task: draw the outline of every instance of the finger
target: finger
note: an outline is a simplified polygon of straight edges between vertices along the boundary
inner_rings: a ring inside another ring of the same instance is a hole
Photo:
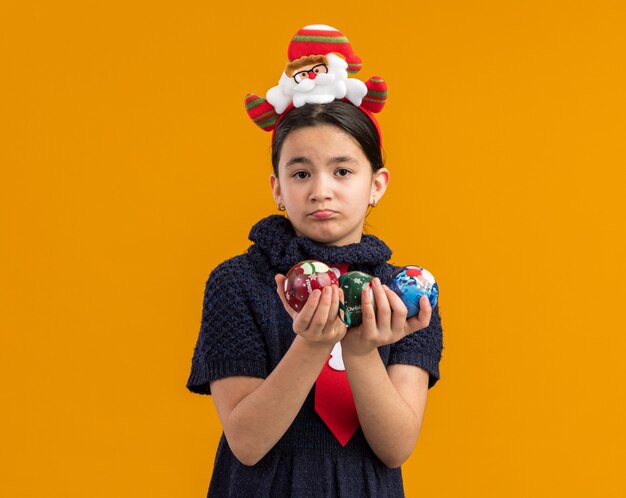
[[[390,307],[392,311],[391,320],[391,327],[394,332],[404,332],[406,319],[408,312],[406,307],[399,296],[388,287],[383,285]]]
[[[419,302],[420,306],[420,310],[418,316],[419,322],[424,325],[422,327],[423,329],[429,325],[432,314],[432,308],[429,301],[428,297],[425,295],[421,297]]]
[[[371,283],[363,289],[361,295],[361,309],[362,321],[366,323],[375,323],[376,315],[372,298],[372,293],[373,291]]]
[[[312,320],[321,298],[321,292],[319,289],[315,289],[309,296],[307,301],[300,312],[297,315],[294,320],[294,330],[297,334],[303,332],[309,329]]]
[[[309,325],[310,329],[318,333],[322,332],[326,326],[329,316],[333,294],[333,290],[332,286],[327,286],[322,289],[321,298]]]
[[[293,319],[297,313],[288,303],[285,294],[285,284],[286,276],[280,274],[275,275],[275,280],[277,287],[277,293],[284,307]]]
[[[322,333],[326,335],[330,338],[330,336],[335,337],[337,342],[345,335],[347,328],[340,314],[340,305],[341,301],[340,297],[341,293],[339,288],[334,285],[332,287],[333,293],[326,324]]]
[[[390,322],[391,316],[391,308],[384,288],[379,278],[375,278],[372,282],[373,286],[374,296],[377,305],[376,314],[376,320],[379,328],[387,326]]]
[[[328,314],[327,319],[327,324],[333,325],[338,316],[339,302],[339,288],[335,285],[331,285],[332,292],[332,296]]]
[[[418,315],[414,317],[407,319],[405,327],[405,333],[407,334],[415,332],[421,330],[425,328],[429,325],[432,314],[432,308],[428,299],[425,295],[419,300],[420,307],[420,311]]]

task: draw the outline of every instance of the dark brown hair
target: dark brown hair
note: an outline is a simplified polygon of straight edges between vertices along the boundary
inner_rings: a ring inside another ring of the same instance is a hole
[[[272,147],[272,164],[274,173],[278,178],[278,167],[282,146],[289,133],[301,128],[325,125],[332,125],[347,133],[357,141],[371,165],[372,171],[376,171],[384,166],[379,134],[377,128],[369,117],[362,111],[352,104],[341,100],[337,100],[326,104],[306,104],[302,107],[291,109],[279,122],[273,134]]]

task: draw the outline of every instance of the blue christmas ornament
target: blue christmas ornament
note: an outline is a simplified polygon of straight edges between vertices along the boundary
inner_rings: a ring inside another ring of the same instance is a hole
[[[433,275],[429,271],[417,266],[406,266],[395,271],[392,276],[392,280],[389,286],[402,300],[408,311],[407,318],[417,316],[419,312],[419,300],[423,295],[427,296],[432,308],[436,305],[439,293],[438,286]]]

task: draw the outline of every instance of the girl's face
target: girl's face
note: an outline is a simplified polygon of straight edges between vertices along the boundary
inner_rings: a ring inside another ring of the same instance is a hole
[[[284,205],[287,214],[296,232],[320,243],[339,246],[360,242],[368,204],[378,202],[384,193],[389,179],[389,171],[384,167],[373,173],[369,162],[357,141],[338,127],[330,125],[321,126],[300,128],[290,133],[283,142],[278,168],[278,177],[271,175],[271,184],[274,198],[277,204]]]

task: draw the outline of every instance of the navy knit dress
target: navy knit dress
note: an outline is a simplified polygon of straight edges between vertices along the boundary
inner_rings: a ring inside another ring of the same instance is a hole
[[[286,353],[295,337],[291,318],[284,308],[276,292],[274,277],[277,273],[285,274],[294,264],[307,259],[315,259],[330,265],[349,264],[349,270],[359,270],[380,278],[383,283],[388,283],[394,267],[387,262],[391,255],[390,249],[379,238],[365,234],[360,243],[340,247],[320,245],[303,236],[296,236],[289,221],[281,216],[273,215],[260,221],[250,231],[250,240],[254,243],[244,254],[225,261],[212,272],[206,284],[201,325],[187,387],[191,392],[210,395],[209,381],[230,376],[267,377]],[[314,389],[312,389],[291,426],[275,446],[254,466],[244,466],[233,455],[223,434],[218,448],[208,496],[221,498],[308,497],[404,497],[401,469],[388,469],[370,449],[361,429],[357,430],[345,447],[341,446],[314,410]],[[442,348],[442,331],[439,313],[436,305],[428,328],[408,336],[393,345],[378,348],[385,364],[407,364],[419,366],[429,372],[429,388],[439,379],[439,364]]]

